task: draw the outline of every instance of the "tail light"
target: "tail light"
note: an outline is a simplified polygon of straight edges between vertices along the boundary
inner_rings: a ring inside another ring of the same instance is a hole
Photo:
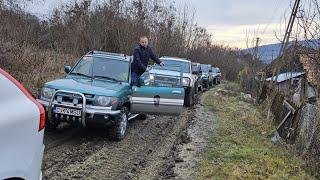
[[[43,107],[42,106],[42,105],[39,106],[42,108],[39,108],[40,112],[40,116],[39,129],[38,131],[40,131],[44,129],[45,127],[45,111]]]
[[[42,105],[37,101],[36,100],[26,88],[19,82],[13,77],[9,74],[0,68],[0,73],[2,74],[14,84],[32,101],[38,108],[40,113],[39,126],[38,131],[40,131],[44,129],[45,125],[45,111]]]

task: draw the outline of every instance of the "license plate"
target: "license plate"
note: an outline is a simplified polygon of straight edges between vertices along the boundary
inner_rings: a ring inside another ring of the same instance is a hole
[[[66,108],[62,107],[56,107],[54,110],[54,112],[58,114],[62,114],[74,116],[81,116],[81,110],[73,109]]]

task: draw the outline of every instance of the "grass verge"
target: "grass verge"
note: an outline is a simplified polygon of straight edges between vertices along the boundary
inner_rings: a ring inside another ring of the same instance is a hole
[[[273,144],[270,140],[273,134],[274,129],[269,122],[265,121],[259,109],[245,98],[243,94],[239,93],[239,89],[236,84],[229,83],[218,86],[210,91],[208,97],[205,101],[206,108],[213,112],[217,119],[214,132],[211,137],[209,149],[200,163],[196,175],[198,179],[315,179],[310,174],[302,160],[291,153],[284,147]]]

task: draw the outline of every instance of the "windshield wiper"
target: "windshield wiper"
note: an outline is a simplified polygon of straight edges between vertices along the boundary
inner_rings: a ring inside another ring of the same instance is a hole
[[[75,74],[74,72],[70,74],[75,75],[77,75],[87,77],[92,78],[92,76],[81,73],[76,72]]]
[[[118,82],[122,82],[117,79],[109,77],[104,76],[100,76],[96,75],[97,76],[93,76],[93,78],[100,78],[114,81]]]

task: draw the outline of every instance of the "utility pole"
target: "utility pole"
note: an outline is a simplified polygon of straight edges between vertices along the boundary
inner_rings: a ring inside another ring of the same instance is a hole
[[[286,31],[282,42],[280,51],[279,52],[278,60],[279,62],[274,64],[276,66],[273,70],[272,76],[272,80],[269,82],[275,84],[277,83],[273,83],[273,79],[276,82],[281,68],[284,63],[283,61],[284,61],[285,52],[289,43],[289,41],[292,30],[296,16],[298,11],[299,5],[301,0],[295,0],[295,1],[291,14],[289,21],[286,27]],[[273,84],[272,87],[273,90],[275,88]]]
[[[298,11],[299,5],[301,0],[295,0],[295,1],[291,14],[289,21],[286,27],[286,31],[282,42],[280,52],[279,50],[278,62],[275,63],[275,67],[273,69],[272,77],[270,83],[272,84],[270,89],[271,91],[275,89],[276,89],[276,84],[280,70],[283,64],[284,64],[285,52],[287,48],[289,41],[296,16]],[[268,119],[270,118],[271,104],[269,104],[269,108],[267,118]],[[270,103],[274,102],[272,101],[274,100],[270,101],[268,102]],[[274,99],[276,96],[273,97],[273,98]],[[274,94],[276,93],[271,93]]]
[[[260,38],[258,36],[256,39],[256,44],[254,49],[254,53],[253,60],[257,60],[258,58],[258,50]]]

